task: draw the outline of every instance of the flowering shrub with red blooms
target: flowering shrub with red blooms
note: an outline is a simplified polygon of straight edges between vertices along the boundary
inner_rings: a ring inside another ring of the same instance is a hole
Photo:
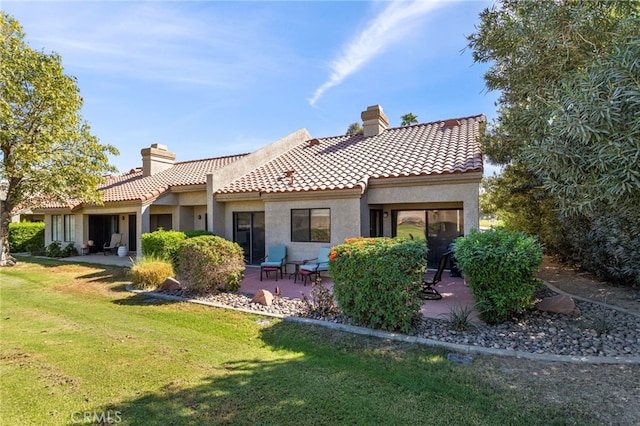
[[[427,248],[424,240],[395,239],[387,238],[349,238],[342,244],[333,247],[329,257],[330,261],[329,272],[334,284],[333,290],[337,301],[343,313],[358,322],[370,327],[391,330],[410,331],[413,320],[418,316],[422,300],[421,292]]]

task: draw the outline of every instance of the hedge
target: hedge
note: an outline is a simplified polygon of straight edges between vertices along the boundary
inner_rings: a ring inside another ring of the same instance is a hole
[[[542,247],[535,237],[529,237],[520,232],[512,232],[500,229],[486,231],[481,233],[475,230],[466,236],[457,239],[454,246],[455,255],[459,267],[465,275],[479,311],[481,319],[491,324],[507,322],[532,307],[534,291],[542,284],[534,275],[542,262]]]
[[[426,261],[427,248],[424,240],[377,238],[355,238],[346,240],[344,244],[333,247],[330,256],[329,273],[334,283],[333,290],[337,301],[343,313],[358,322],[374,328],[407,332],[411,329],[413,320],[418,317],[422,300],[422,284]]]
[[[18,223],[9,223],[9,241],[10,251],[13,253],[27,252],[36,253],[40,252],[44,250],[45,234],[45,224],[42,222],[22,222]]]

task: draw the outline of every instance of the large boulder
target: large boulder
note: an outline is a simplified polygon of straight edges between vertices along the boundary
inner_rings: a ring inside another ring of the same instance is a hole
[[[566,295],[559,294],[554,296],[553,296],[542,299],[536,306],[538,310],[546,312],[556,313],[566,315],[572,315],[576,316],[580,315],[580,311],[575,302],[572,298]]]
[[[255,295],[251,301],[251,303],[256,303],[261,304],[265,306],[271,306],[273,301],[273,294],[267,290],[259,290]]]
[[[161,285],[159,289],[161,291],[172,291],[179,290],[181,289],[181,285],[179,281],[178,282],[175,278],[169,277],[161,284]]]

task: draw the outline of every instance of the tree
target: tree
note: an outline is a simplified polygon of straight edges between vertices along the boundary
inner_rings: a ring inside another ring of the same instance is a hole
[[[494,186],[504,185],[502,197],[525,194],[530,200],[507,204],[513,216],[520,215],[519,223],[525,223],[530,205],[546,200],[552,208],[537,209],[548,218],[539,223],[558,223],[557,234],[565,236],[571,251],[561,253],[592,267],[601,275],[624,269],[610,263],[611,256],[602,256],[602,250],[612,253],[625,246],[624,252],[638,251],[632,242],[639,238],[622,229],[607,229],[611,242],[607,242],[594,227],[606,225],[616,227],[625,222],[621,218],[640,220],[638,207],[639,175],[637,119],[638,115],[638,49],[640,4],[636,2],[503,0],[500,5],[485,9],[480,16],[481,23],[476,33],[467,37],[475,61],[492,63],[484,78],[489,89],[502,91],[498,102],[499,113],[483,140],[484,152],[493,163],[505,165],[504,171],[515,170],[509,178],[495,180]],[[599,250],[588,253],[582,248],[586,241],[573,231],[580,228],[582,235],[592,235],[604,243]],[[635,262],[635,271],[613,272],[616,279],[640,282],[640,262]],[[513,191],[533,185],[537,190],[518,193]],[[607,221],[606,216],[612,214],[617,218]]]
[[[0,147],[1,151],[0,178],[6,185],[6,199],[0,212],[0,265],[14,264],[15,260],[10,255],[8,241],[8,227],[13,209],[17,207],[37,208],[54,203],[67,206],[84,202],[100,203],[101,199],[97,189],[103,174],[117,170],[108,163],[108,154],[117,155],[119,151],[113,146],[100,144],[97,138],[90,133],[90,127],[79,114],[83,102],[74,77],[64,75],[60,56],[54,53],[48,54],[32,50],[24,41],[25,36],[18,22],[6,13],[0,11],[0,120]]]
[[[407,126],[413,124],[418,123],[418,117],[411,113],[407,113],[407,114],[401,116],[402,121],[401,126]]]
[[[353,122],[355,123],[350,124],[346,132],[346,135],[354,135],[363,134],[364,130],[361,124],[357,122]]]

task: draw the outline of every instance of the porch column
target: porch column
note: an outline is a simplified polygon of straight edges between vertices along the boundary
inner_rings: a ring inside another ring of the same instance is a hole
[[[142,204],[136,213],[137,217],[136,232],[137,249],[136,254],[138,256],[142,256],[142,247],[141,234],[150,232],[150,213],[149,204]]]

